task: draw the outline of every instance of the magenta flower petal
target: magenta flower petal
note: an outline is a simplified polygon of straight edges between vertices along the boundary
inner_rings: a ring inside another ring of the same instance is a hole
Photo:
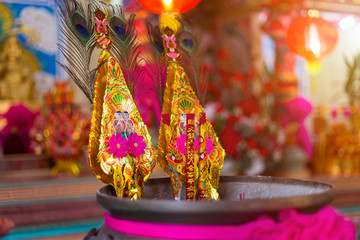
[[[115,134],[111,136],[111,137],[108,144],[108,152],[112,153],[116,157],[118,158],[125,157],[129,149],[127,144],[127,140],[124,138],[122,138],[121,134],[117,134],[116,136]]]
[[[207,156],[211,155],[211,153],[215,148],[213,144],[213,139],[207,138],[206,139],[206,155],[209,155]]]
[[[176,145],[178,149],[181,154],[186,154],[186,134],[182,134],[182,135],[177,137],[177,140]]]
[[[181,136],[177,137],[177,140],[176,145],[179,150],[180,153],[182,154],[186,154],[186,141],[187,139],[186,134],[182,134]],[[196,138],[194,140],[195,151],[199,151],[199,140],[200,139]]]
[[[130,154],[131,154],[136,157],[141,156],[139,155],[145,154],[145,149],[147,146],[147,145],[144,141],[144,140],[143,136],[139,135],[136,134],[138,133],[134,133],[130,135],[129,135],[127,143],[127,145],[129,149]]]

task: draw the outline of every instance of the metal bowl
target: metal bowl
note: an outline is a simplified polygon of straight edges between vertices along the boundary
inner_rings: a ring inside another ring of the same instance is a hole
[[[314,213],[322,207],[330,203],[334,198],[334,186],[328,184],[303,180],[284,178],[271,177],[225,176],[221,176],[218,190],[221,200],[219,201],[174,201],[172,198],[172,192],[169,178],[157,178],[149,179],[145,185],[143,198],[136,201],[132,201],[127,198],[120,198],[116,197],[115,192],[112,186],[104,186],[97,191],[97,201],[104,210],[114,217],[121,219],[150,222],[158,222],[180,224],[209,225],[237,225],[252,221],[256,219],[261,215],[267,215],[275,218],[277,214],[281,209],[288,208],[294,208],[301,212],[308,213]],[[240,200],[240,193],[245,194],[245,199]]]

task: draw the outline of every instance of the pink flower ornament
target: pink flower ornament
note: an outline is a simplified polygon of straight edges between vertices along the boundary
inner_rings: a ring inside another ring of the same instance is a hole
[[[182,134],[181,136],[177,137],[177,141],[176,145],[179,150],[180,154],[186,154],[186,134]],[[214,150],[213,141],[211,138],[210,140],[207,136],[206,141],[206,154],[207,156],[210,155],[213,150]],[[195,151],[199,151],[199,139],[197,138],[194,139]]]
[[[176,145],[178,149],[181,154],[185,154],[186,152],[186,134],[182,134],[181,136],[177,137],[177,141]]]
[[[127,152],[129,151],[129,146],[128,148],[127,140],[124,138],[122,138],[121,134],[112,135],[109,141],[109,147],[108,152],[112,153],[115,157],[120,158],[125,157]]]
[[[127,144],[129,151],[129,153],[136,157],[141,156],[139,155],[145,154],[145,149],[147,146],[142,135],[137,135],[136,133],[132,133],[134,134],[129,135],[128,139]]]
[[[215,148],[213,144],[213,139],[207,138],[206,136],[206,155],[209,155],[207,156],[211,155],[211,153]]]

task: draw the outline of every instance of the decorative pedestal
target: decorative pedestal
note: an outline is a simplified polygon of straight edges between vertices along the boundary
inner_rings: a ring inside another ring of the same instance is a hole
[[[57,158],[59,159],[55,159],[55,165],[51,170],[51,172],[53,176],[57,176],[60,173],[65,173],[70,174],[74,176],[79,176],[80,172],[79,162],[78,158]]]

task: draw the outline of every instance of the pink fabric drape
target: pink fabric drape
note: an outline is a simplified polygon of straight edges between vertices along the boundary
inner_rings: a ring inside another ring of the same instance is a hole
[[[326,206],[314,214],[302,214],[293,209],[284,209],[279,212],[277,221],[265,216],[260,217],[258,220],[241,225],[235,226],[224,226],[218,225],[214,226],[202,225],[184,225],[160,223],[155,223],[132,221],[115,218],[105,212],[105,224],[109,227],[119,232],[138,236],[167,239],[217,240],[235,239],[244,240],[339,240],[356,240],[356,231],[354,223],[338,213],[330,206]]]

